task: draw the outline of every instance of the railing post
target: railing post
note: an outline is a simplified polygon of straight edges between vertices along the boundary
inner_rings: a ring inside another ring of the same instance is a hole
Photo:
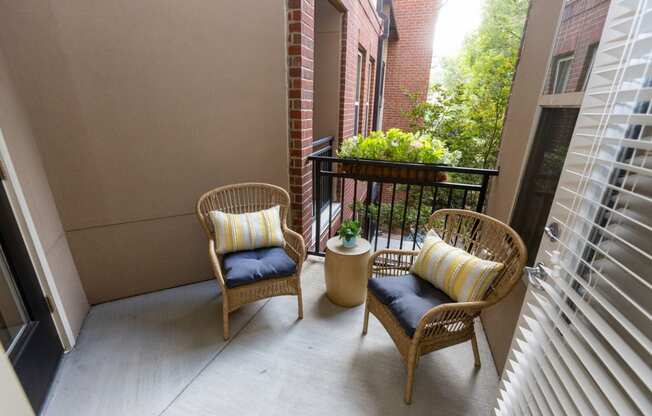
[[[315,252],[320,252],[321,219],[321,160],[315,159],[313,162],[313,184],[315,197],[313,199],[315,214],[315,243],[314,241]]]
[[[487,191],[489,180],[489,175],[485,174],[482,177],[482,181],[481,188],[479,193],[478,200],[476,207],[476,212],[477,212],[481,213],[483,209]]]
[[[367,187],[365,199],[365,204],[363,233],[364,233],[366,239],[370,240],[370,225],[369,210],[369,206],[371,202],[372,193],[374,184],[375,183],[371,181],[367,181]]]

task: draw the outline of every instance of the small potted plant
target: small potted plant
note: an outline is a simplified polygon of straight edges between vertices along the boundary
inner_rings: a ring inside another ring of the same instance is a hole
[[[358,238],[360,234],[360,225],[359,221],[355,220],[345,220],[340,227],[337,233],[340,238],[342,242],[343,247],[347,248],[351,248],[355,247]]]

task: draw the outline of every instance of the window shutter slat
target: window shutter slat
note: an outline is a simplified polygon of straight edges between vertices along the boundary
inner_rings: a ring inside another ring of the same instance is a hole
[[[546,407],[545,401],[538,387],[532,381],[529,377],[526,377],[518,364],[511,360],[511,367],[515,372],[509,371],[507,374],[507,378],[511,380],[515,380],[515,382],[520,384],[522,383],[528,386],[525,396],[527,401],[529,410],[532,415],[541,416],[543,415],[541,409]]]
[[[590,376],[590,380],[597,385],[606,398],[610,408],[622,408],[622,403],[627,399],[626,395],[617,388],[610,379],[609,373],[607,371],[588,346],[586,340],[578,336],[578,332],[572,331],[565,325],[557,325],[568,344]],[[553,303],[549,303],[545,300],[537,295],[535,295],[546,314],[549,319],[559,320],[561,315],[557,314],[556,307],[567,313],[569,311],[565,306],[565,302],[559,302],[557,296],[552,296],[547,299],[553,299]],[[571,323],[575,325],[574,329],[581,329],[583,336],[589,333],[578,319],[572,317]]]
[[[579,296],[576,290],[572,288],[561,278],[555,281],[557,287],[572,300],[579,309],[596,328],[599,333],[604,337],[614,350],[629,366],[632,371],[636,371],[644,383],[647,390],[649,390],[652,383],[652,372],[645,364],[640,356],[631,348],[629,344],[618,335],[607,322],[602,319],[595,309]],[[626,331],[646,350],[649,355],[652,350],[649,339],[642,334],[636,327],[617,311],[609,305],[600,305],[606,307]],[[591,286],[587,284],[583,284],[583,288],[590,294],[592,299],[599,301],[601,298]],[[638,392],[642,391],[638,385],[630,384],[627,388]],[[626,374],[620,374],[619,369],[613,369],[613,372],[619,372],[619,376],[625,377],[625,379],[620,379],[621,383],[630,377]],[[604,354],[604,358],[611,363],[611,354]],[[566,269],[563,269],[566,273],[573,274]],[[574,279],[579,282],[584,279]],[[638,399],[643,399],[642,393]]]
[[[531,363],[529,367],[530,374],[534,377],[537,383],[542,389],[553,414],[563,414],[562,405],[561,403],[566,402],[564,394],[561,394],[559,388],[556,378],[548,371],[546,366],[541,364],[540,361],[541,357],[536,353],[532,353],[531,348],[529,348],[525,342],[519,340],[518,345],[524,353],[516,355],[521,357],[520,358],[519,362],[523,363],[527,361]],[[553,381],[551,384],[551,377]]]
[[[552,364],[555,370],[569,394],[577,409],[583,414],[591,413],[591,407],[588,398],[591,398],[593,402],[599,401],[600,397],[597,393],[595,389],[590,389],[591,385],[582,387],[572,374],[585,371],[572,360],[559,358],[570,353],[570,352],[554,331],[550,325],[545,325],[537,320],[526,317],[527,324],[538,336],[537,342],[542,346],[543,351]],[[542,312],[537,307],[531,306],[534,316],[543,317]],[[550,339],[551,343],[545,343],[546,339]]]

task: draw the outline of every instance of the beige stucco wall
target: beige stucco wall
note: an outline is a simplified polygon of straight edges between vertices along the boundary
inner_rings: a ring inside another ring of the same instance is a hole
[[[264,181],[288,188],[285,0],[237,1],[194,0],[188,3],[169,0],[92,0],[26,0],[0,2],[0,37],[23,97],[74,258],[90,303],[94,303],[210,278],[205,239],[194,217],[194,203],[202,192],[220,185],[243,181]]]
[[[7,154],[2,153],[2,163],[7,177],[4,184],[17,216],[29,252],[45,293],[52,297],[57,307],[54,317],[56,326],[65,348],[69,348],[74,344],[88,310],[88,303],[75,266],[42,162],[42,156],[37,147],[27,115],[17,95],[4,54],[0,47],[0,138],[6,146]],[[22,194],[26,206],[20,207],[17,192]],[[33,223],[34,236],[29,231],[28,220]]]
[[[504,125],[498,161],[500,172],[499,176],[493,179],[487,207],[488,214],[509,224],[522,176],[540,112],[538,102],[544,83],[563,0],[532,0],[521,52]],[[519,283],[507,298],[484,313],[482,319],[498,372],[502,372],[508,353],[526,289],[524,283]]]

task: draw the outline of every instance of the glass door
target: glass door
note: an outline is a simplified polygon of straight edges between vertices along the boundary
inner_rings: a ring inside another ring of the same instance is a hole
[[[568,148],[579,112],[579,108],[544,108],[542,110],[532,149],[529,156],[515,207],[511,225],[522,237],[527,247],[529,256],[528,264],[532,265],[539,247],[541,236],[546,226],[546,222],[561,173]]]

